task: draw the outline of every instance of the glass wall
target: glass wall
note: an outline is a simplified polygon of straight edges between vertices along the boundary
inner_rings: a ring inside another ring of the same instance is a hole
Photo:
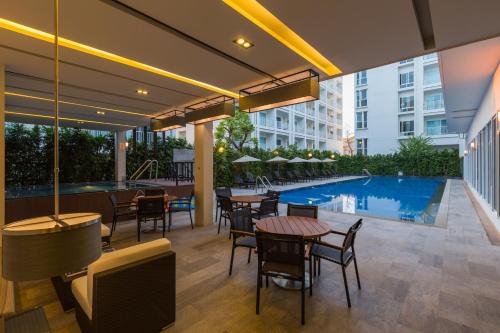
[[[500,173],[500,164],[499,160],[500,156],[500,125],[497,113],[476,136],[469,141],[465,152],[464,163],[464,178],[494,210],[499,217],[500,215],[500,187],[499,183]]]

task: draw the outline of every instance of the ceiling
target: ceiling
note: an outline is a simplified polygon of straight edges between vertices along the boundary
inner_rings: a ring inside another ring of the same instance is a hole
[[[237,93],[242,88],[266,81],[271,78],[309,68],[316,69],[324,80],[329,77],[290,49],[265,32],[220,0],[194,0],[172,1],[150,0],[125,0],[121,2],[109,0],[61,0],[59,36]],[[386,0],[282,1],[260,0],[259,2],[346,74],[394,62],[399,60],[498,36],[500,32],[500,2],[492,0]],[[101,122],[79,124],[69,120],[62,125],[101,129],[119,130],[148,124],[150,117],[217,95],[212,91],[176,80],[66,48],[60,47],[60,99],[67,102],[88,105],[61,104],[61,117]],[[51,98],[53,87],[53,48],[52,44],[0,28],[0,62],[6,65],[6,91],[24,95]],[[0,2],[0,17],[53,34],[53,9],[51,0],[18,0]],[[50,101],[6,95],[6,109],[10,112],[36,114],[49,116],[53,113]],[[51,123],[51,118],[27,118],[19,114],[7,113],[7,120],[46,123]],[[232,42],[238,37],[244,37],[253,43],[254,47],[244,49]],[[135,93],[138,88],[149,90],[146,97]],[[96,114],[96,107],[106,108],[103,115]]]
[[[464,133],[468,130],[473,118],[477,111],[495,72],[496,68],[500,63],[500,37],[495,38],[470,44],[457,48],[446,50],[439,53],[440,64],[441,68],[440,70],[443,84],[443,93],[445,102],[448,128],[450,132]]]

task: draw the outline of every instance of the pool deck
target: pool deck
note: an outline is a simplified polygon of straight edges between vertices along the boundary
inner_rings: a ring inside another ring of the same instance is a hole
[[[363,217],[363,225],[356,239],[356,246],[362,289],[357,289],[352,265],[347,269],[352,305],[351,310],[346,305],[342,274],[338,266],[323,262],[321,275],[313,285],[314,296],[306,295],[306,326],[300,326],[300,293],[282,289],[270,283],[269,288],[261,290],[261,315],[255,315],[256,258],[253,254],[251,263],[247,264],[247,251],[236,249],[233,276],[227,276],[232,242],[228,238],[229,226],[224,227],[218,236],[215,223],[191,230],[187,213],[175,213],[173,221],[173,229],[167,235],[177,256],[177,307],[175,324],[163,332],[347,332],[394,333],[425,332],[497,332],[500,325],[500,248],[490,243],[472,203],[466,193],[462,180],[452,179],[450,184],[446,226],[441,228]],[[42,304],[53,333],[80,332],[75,320],[74,312],[64,313],[49,280],[17,283],[16,301],[18,310],[25,310]],[[119,223],[112,241],[113,246],[118,249],[136,244],[136,226],[134,221]],[[359,216],[320,210],[319,218],[338,230],[346,230]],[[142,241],[148,241],[162,237],[161,233],[146,233]],[[328,235],[324,240],[339,243],[339,239]],[[287,214],[284,205],[280,207],[280,214]]]
[[[368,178],[367,176],[346,176],[338,178],[333,178],[316,180],[305,182],[300,182],[292,184],[282,185],[273,185],[273,190],[280,191],[292,190],[302,188],[327,184],[340,182],[353,180],[357,179]],[[237,188],[232,188],[232,193],[236,195],[247,195],[266,192],[266,189],[261,187],[257,192],[253,189]]]

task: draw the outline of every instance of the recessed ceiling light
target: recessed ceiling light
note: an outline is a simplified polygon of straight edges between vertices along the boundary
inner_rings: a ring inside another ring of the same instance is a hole
[[[105,115],[105,112],[103,111],[97,111],[96,113],[99,115]]]
[[[247,40],[241,37],[234,40],[234,43],[245,48],[249,48],[253,46],[253,44]]]
[[[148,91],[144,89],[137,89],[136,92],[141,95],[148,95]]]

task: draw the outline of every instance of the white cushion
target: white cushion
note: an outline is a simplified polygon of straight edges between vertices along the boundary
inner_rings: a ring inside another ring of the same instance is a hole
[[[110,228],[105,225],[106,224],[101,223],[101,237],[107,237],[111,235],[111,231]]]
[[[76,300],[80,305],[90,320],[92,319],[92,308],[89,303],[87,289],[87,276],[83,276],[72,281],[71,288],[74,296]]]
[[[145,259],[146,258],[158,255],[169,251],[171,247],[171,243],[168,239],[163,238],[149,242],[140,244],[126,248],[103,254],[98,260],[88,266],[87,281],[87,295],[88,303],[92,305],[92,293],[93,275],[97,273]]]

